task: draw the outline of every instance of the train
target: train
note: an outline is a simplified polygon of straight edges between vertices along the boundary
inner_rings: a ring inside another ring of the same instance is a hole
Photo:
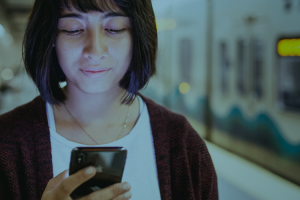
[[[300,23],[300,0],[254,0],[250,1],[244,0],[167,0],[163,1],[153,0],[153,5],[156,17],[158,37],[157,75],[152,78],[142,93],[164,106],[187,117],[192,123],[196,124],[198,133],[207,140],[229,151],[239,155],[300,186]]]

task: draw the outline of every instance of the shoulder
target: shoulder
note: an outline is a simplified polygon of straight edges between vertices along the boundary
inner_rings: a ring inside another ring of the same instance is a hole
[[[172,122],[177,122],[181,123],[186,124],[187,122],[186,118],[182,115],[174,112],[163,106],[156,103],[152,100],[142,95],[140,95],[141,97],[145,102],[147,106],[150,118],[153,117],[159,118],[159,119],[164,121],[165,122],[171,121]]]
[[[156,103],[152,100],[144,96],[140,95],[141,97],[145,102],[147,106],[149,114],[151,126],[156,129],[156,127],[158,127],[160,132],[164,132],[165,133],[170,137],[172,137],[172,141],[173,140],[177,138],[181,140],[193,140],[195,139],[199,141],[197,142],[203,143],[202,140],[199,135],[193,128],[188,121],[185,116],[182,115],[174,112]]]
[[[15,134],[18,134],[22,132],[26,132],[26,129],[29,129],[36,125],[36,124],[39,120],[43,119],[46,113],[45,103],[40,96],[38,96],[30,102],[29,102],[1,115],[0,116],[0,139],[8,138],[8,134],[10,136],[15,136]]]

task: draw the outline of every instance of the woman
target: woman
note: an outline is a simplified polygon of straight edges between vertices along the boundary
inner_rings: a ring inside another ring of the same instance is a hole
[[[70,194],[75,188],[95,175],[95,168],[90,167],[68,177],[69,162],[71,149],[78,146],[124,146],[128,151],[122,182],[95,192],[81,199],[170,199],[218,199],[216,175],[210,156],[203,141],[183,116],[171,112],[138,93],[147,83],[155,71],[155,64],[157,45],[157,35],[153,10],[150,0],[36,0],[29,21],[24,40],[24,56],[25,66],[40,92],[40,96],[27,104],[19,107],[10,112],[0,116],[0,170],[0,199],[71,199]],[[67,85],[61,89],[59,83],[65,81]]]

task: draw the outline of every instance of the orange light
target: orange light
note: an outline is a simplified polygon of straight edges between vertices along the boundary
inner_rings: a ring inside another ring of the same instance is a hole
[[[278,51],[279,55],[284,56],[300,56],[300,38],[296,39],[284,39],[279,41],[278,44]]]
[[[184,82],[182,83],[181,83],[179,87],[179,91],[183,94],[187,94],[190,90],[190,87],[188,83]]]

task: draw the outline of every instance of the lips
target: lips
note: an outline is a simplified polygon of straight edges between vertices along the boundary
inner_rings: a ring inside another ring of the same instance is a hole
[[[90,78],[100,78],[104,76],[108,73],[110,69],[80,69],[83,74]]]

